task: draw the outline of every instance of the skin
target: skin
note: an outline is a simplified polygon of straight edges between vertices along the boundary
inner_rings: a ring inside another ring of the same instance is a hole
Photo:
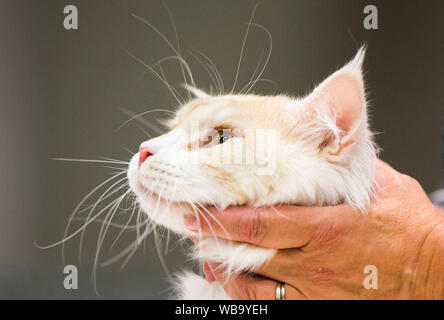
[[[281,214],[270,208],[230,208],[221,212],[211,209],[227,231],[231,240],[250,243],[260,247],[279,249],[277,254],[267,263],[255,271],[256,275],[240,274],[225,280],[223,271],[217,263],[204,262],[204,273],[209,281],[219,281],[232,299],[275,299],[275,289],[278,281],[286,283],[286,299],[444,299],[444,214],[431,203],[418,182],[410,177],[398,172],[382,161],[377,161],[377,182],[380,187],[376,197],[365,215],[346,205],[326,207],[309,207],[281,206],[276,208]],[[378,289],[368,289],[364,288],[364,279],[370,275],[363,272],[366,265],[377,267]],[[226,238],[226,233],[215,223],[211,223],[217,237]],[[186,224],[190,230],[195,231],[196,223],[194,216],[187,216]],[[214,236],[208,224],[203,223],[201,218],[203,235]],[[207,219],[211,222],[212,218],[207,214]]]

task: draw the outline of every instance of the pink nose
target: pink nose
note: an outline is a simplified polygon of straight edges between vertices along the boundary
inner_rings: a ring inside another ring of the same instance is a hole
[[[152,155],[154,154],[152,153],[151,153],[147,147],[140,147],[139,152],[139,167],[144,163],[146,159]]]

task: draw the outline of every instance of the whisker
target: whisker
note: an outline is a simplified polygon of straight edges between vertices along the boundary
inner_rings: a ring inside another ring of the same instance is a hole
[[[127,50],[128,55],[129,55],[134,59],[141,64],[161,81],[170,91],[173,97],[174,97],[178,104],[180,104],[182,103],[180,99],[179,99],[174,91],[172,86],[154,69],[150,66],[148,65],[140,59],[128,51]]]
[[[97,288],[96,276],[99,257],[100,253],[109,225],[110,224],[106,223],[107,219],[110,223],[115,214],[121,202],[126,196],[130,191],[131,190],[129,190],[122,195],[121,195],[115,203],[110,209],[105,218],[105,222],[102,226],[99,233],[97,243],[96,252],[93,265],[93,269],[92,273],[94,290],[98,293]]]
[[[131,251],[136,250],[139,245],[140,245],[141,241],[147,237],[153,230],[146,228],[142,234],[138,235],[135,241],[119,253],[112,258],[102,263],[101,266],[104,267],[108,266],[116,262],[129,253],[130,253],[130,257],[132,256]],[[160,201],[160,197],[159,195],[158,200],[154,211],[153,218],[157,213],[158,208]],[[125,264],[128,262],[128,258],[127,258],[124,263]],[[122,267],[124,266],[123,264]]]
[[[129,224],[127,225],[110,222],[110,226],[113,227],[120,229],[125,229],[125,231],[130,231],[135,230],[136,226],[135,224],[131,225]],[[82,218],[83,217],[76,217],[78,218],[73,218],[72,221],[81,221],[83,222],[87,220],[87,218],[86,217]],[[97,219],[92,222],[96,223],[101,224],[105,223],[105,221],[100,219]]]
[[[74,237],[78,234],[90,224],[91,224],[93,220],[94,220],[98,217],[107,209],[115,203],[115,202],[120,199],[116,199],[105,207],[104,209],[100,210],[97,214],[81,227],[72,233],[68,236],[61,240],[57,242],[47,246],[42,246],[36,245],[41,249],[46,249],[54,247],[64,243]]]
[[[216,233],[209,220],[202,213],[194,204],[190,202],[190,203],[193,208],[193,212],[194,210],[195,214],[199,215],[200,212],[200,216],[205,220],[209,227],[211,232],[213,233],[214,237],[215,240],[217,245],[220,246],[218,238],[216,235]],[[198,212],[195,211],[197,210]],[[199,225],[200,227],[200,224]]]
[[[118,128],[118,130],[120,129],[130,122],[141,116],[155,112],[169,112],[173,114],[175,114],[173,111],[165,109],[161,109],[157,108],[155,109],[146,111],[135,115],[130,118],[121,124]],[[127,110],[122,108],[121,111],[127,114],[131,111],[129,111]]]
[[[251,25],[259,28],[264,31],[267,35],[269,39],[269,49],[266,60],[261,70],[256,79],[250,87],[246,90],[246,94],[248,93],[262,75],[266,68],[268,64],[269,60],[271,56],[273,45],[272,36],[269,30],[265,27],[261,25],[256,23],[250,22]]]
[[[253,81],[253,79],[255,79],[256,74],[262,61],[264,51],[262,49],[261,52],[260,56],[258,60],[258,62],[254,71],[250,79],[246,85],[240,90],[240,93],[244,93],[243,92]]]
[[[120,163],[124,164],[128,164],[129,162],[125,160],[116,159],[108,157],[101,156],[100,158],[104,160],[111,161],[119,162]]]
[[[223,94],[225,90],[224,85],[221,74],[216,65],[209,57],[202,52],[196,49],[194,49],[194,51],[203,57],[207,62],[207,63],[212,69],[215,75],[218,80],[219,86],[221,89],[219,93],[219,94]]]
[[[52,158],[52,160],[60,161],[75,162],[97,163],[119,164],[126,165],[130,163],[128,162],[116,160],[107,160],[89,159],[83,159],[65,158]]]
[[[114,247],[115,245],[121,237],[126,230],[127,230],[134,215],[136,210],[136,206],[134,206],[132,210],[129,218],[128,218],[127,222],[119,233],[115,240],[112,243],[109,250],[110,252]],[[134,227],[130,229],[135,229],[135,225]]]
[[[131,150],[124,146],[121,147],[126,150],[132,157],[135,153],[131,151]]]
[[[163,134],[163,132],[160,128],[156,127],[153,123],[150,122],[145,119],[138,117],[141,115],[138,115],[129,110],[128,110],[124,108],[120,108],[122,112],[129,115],[133,117],[131,120],[135,119],[136,120],[140,122],[142,124],[146,126],[150,129],[154,131],[158,134]]]
[[[260,78],[253,80],[245,85],[245,89],[243,88],[244,91],[248,86],[253,85],[247,92],[243,92],[242,94],[248,94],[248,93],[256,83],[262,82],[269,83],[275,85],[277,85],[278,84],[274,81],[270,79]]]
[[[192,52],[189,53],[202,65],[202,66],[207,72],[210,77],[212,81],[216,87],[219,93],[221,92],[221,87],[220,89],[219,84],[213,74],[207,66],[197,55]]]
[[[78,212],[79,214],[89,210],[94,207],[97,208],[103,208],[106,206],[100,205],[98,204],[112,195],[116,193],[120,190],[129,185],[127,184],[129,183],[123,183],[122,185],[113,190],[108,194],[105,197],[105,193],[102,193],[103,198],[100,201],[98,200],[92,204],[80,210],[79,208]],[[120,182],[126,179],[127,178],[122,178],[120,181]],[[111,190],[107,190],[107,192],[109,191]]]
[[[174,190],[171,198],[174,199],[176,195],[177,189],[177,180],[174,180],[174,186],[173,190]],[[170,208],[171,204],[168,201],[167,197],[166,196],[167,206],[167,210],[168,220],[170,220]],[[165,250],[165,254],[167,254],[169,243],[170,236],[169,229],[168,230],[167,237],[167,241]]]
[[[173,51],[174,53],[178,54],[178,52],[176,49],[162,32],[159,31],[156,27],[146,20],[137,15],[133,13],[132,16],[144,23],[144,24],[148,26],[160,36],[165,42]]]
[[[203,204],[198,203],[205,212],[215,221],[222,230],[224,233],[227,239],[230,240],[230,237],[228,231],[226,229],[215,215],[210,212],[207,208],[202,205]]]
[[[122,168],[122,167],[105,166],[104,166],[100,166],[103,168],[106,168],[116,170],[118,171],[114,173],[116,173],[124,171],[127,171],[127,168],[125,167]]]
[[[65,228],[64,234],[63,238],[66,238],[73,218],[76,215],[80,208],[87,199],[98,190],[103,186],[110,182],[121,175],[125,173],[126,172],[122,172],[117,174],[106,180],[90,191],[78,204],[73,211],[69,219],[66,227]],[[62,244],[62,263],[65,264],[65,247],[64,245],[65,241],[63,241]]]
[[[124,177],[111,185],[106,191],[102,193],[102,194],[99,198],[91,207],[89,212],[87,216],[87,221],[85,223],[86,225],[89,221],[88,220],[90,218],[94,211],[97,205],[101,202],[117,192],[126,186],[126,184],[124,184],[120,186],[116,189],[111,192],[110,192],[114,187],[127,179],[128,178]],[[83,229],[80,236],[79,253],[79,260],[81,263],[82,259],[83,244],[84,234],[86,229]]]
[[[246,41],[247,40],[251,24],[254,18],[255,13],[260,3],[258,3],[254,8],[251,15],[250,20],[247,26],[247,27],[243,40],[240,53],[239,59],[238,63],[235,77],[232,89],[231,88],[231,92],[234,92],[237,82],[239,74],[241,64],[245,47]]]
[[[179,104],[184,104],[186,100],[185,99],[178,91],[174,86],[171,86],[171,90],[174,91],[177,96],[180,97],[181,101]],[[160,74],[165,81],[169,83],[168,81],[162,65],[163,64],[158,64],[158,66]]]
[[[138,19],[148,26],[158,34],[172,50],[176,55],[182,62],[190,78],[191,83],[195,86],[196,86],[190,69],[188,63],[183,59],[181,55],[180,48],[176,49],[162,32],[161,32],[153,25],[146,20],[132,13],[133,17],[134,17]],[[176,29],[174,21],[168,8],[167,9],[169,15],[172,20],[174,29],[177,30]],[[184,79],[186,82],[186,79],[184,75]],[[177,35],[177,31],[176,31],[176,35]]]
[[[178,55],[180,58],[182,54],[181,52],[181,48],[179,38],[175,21],[165,1],[163,1],[163,3],[165,7],[172,25],[173,27],[174,33],[175,33]],[[181,72],[186,85],[188,85],[187,78],[186,78],[184,69],[182,64],[180,64]],[[192,82],[194,85],[194,80],[192,79],[191,70],[189,73]],[[191,99],[191,96],[189,91],[188,94],[188,98]]]

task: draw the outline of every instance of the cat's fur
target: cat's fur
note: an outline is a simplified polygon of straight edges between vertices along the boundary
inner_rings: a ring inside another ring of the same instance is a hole
[[[360,49],[354,59],[325,80],[308,96],[301,98],[286,96],[228,95],[208,96],[197,90],[198,97],[181,107],[169,124],[171,132],[143,143],[153,154],[139,167],[137,153],[131,160],[128,173],[130,185],[141,207],[155,222],[183,235],[192,235],[184,226],[184,216],[204,211],[203,207],[210,205],[222,209],[232,205],[265,206],[281,204],[308,205],[334,205],[345,201],[364,212],[373,193],[376,150],[368,124],[367,108],[362,71],[364,50]],[[224,240],[207,237],[201,239],[196,258],[222,263],[230,273],[254,269],[273,257],[275,250],[258,248],[247,244],[234,243]],[[275,157],[271,172],[259,174],[260,170],[269,159],[258,155],[254,164],[227,164],[213,161],[210,154],[216,150],[226,154],[238,154],[244,160],[252,150],[245,146],[248,142],[257,143],[257,138],[247,129],[262,129],[277,132],[279,137],[269,148]],[[178,297],[184,299],[224,299],[228,298],[218,282],[210,283],[195,274],[187,273],[178,277]],[[239,133],[222,144],[204,147],[202,142],[210,130],[220,127],[234,129]],[[200,128],[193,135],[191,126],[197,120]],[[192,161],[197,154],[200,161]]]

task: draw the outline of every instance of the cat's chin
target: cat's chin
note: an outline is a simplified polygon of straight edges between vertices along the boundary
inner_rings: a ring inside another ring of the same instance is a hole
[[[155,193],[149,191],[142,187],[136,187],[136,190],[132,189],[136,196],[141,208],[154,222],[167,228],[179,234],[185,235],[191,233],[184,227],[184,218],[185,214],[189,214],[192,212],[192,208],[186,204],[172,201],[168,201]]]
[[[155,192],[151,191],[143,185],[139,176],[137,160],[137,154],[131,159],[127,174],[130,188],[136,197],[141,209],[147,214],[152,221],[169,229],[179,234],[187,234],[189,233],[184,226],[184,215],[193,211],[184,204],[165,199]]]

